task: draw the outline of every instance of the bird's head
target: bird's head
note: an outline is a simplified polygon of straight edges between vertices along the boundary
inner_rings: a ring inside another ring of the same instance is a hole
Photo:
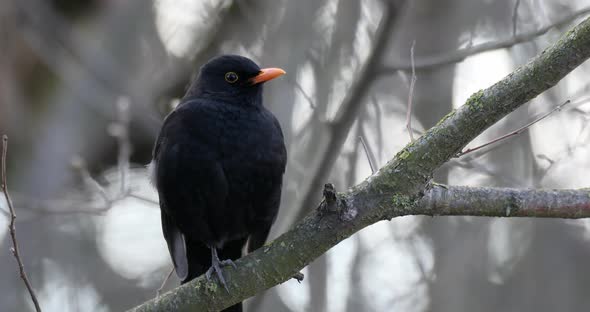
[[[222,55],[209,60],[206,64],[201,67],[199,74],[197,78],[190,87],[187,96],[192,96],[207,97],[244,104],[252,102],[259,103],[261,98],[263,83],[285,74],[285,71],[279,68],[266,68],[262,69],[255,63],[251,60],[245,57],[236,55]]]

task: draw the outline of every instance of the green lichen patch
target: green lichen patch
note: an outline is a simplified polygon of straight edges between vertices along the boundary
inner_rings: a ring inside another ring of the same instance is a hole
[[[411,210],[415,203],[415,201],[409,196],[407,195],[397,194],[392,197],[392,203],[396,209],[407,210]]]
[[[217,283],[213,281],[211,281],[206,283],[205,288],[206,291],[212,293],[216,293],[219,289],[219,287]]]
[[[479,90],[479,91],[475,93],[469,97],[465,104],[471,111],[478,111],[482,109],[483,105],[483,103],[482,98],[484,94],[484,90]]]

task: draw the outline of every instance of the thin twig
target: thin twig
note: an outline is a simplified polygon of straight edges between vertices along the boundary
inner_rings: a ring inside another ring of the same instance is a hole
[[[121,194],[113,198],[108,198],[108,202],[105,202],[96,207],[86,207],[88,200],[84,199],[71,200],[65,199],[41,200],[37,200],[22,196],[13,196],[12,198],[16,197],[14,200],[21,209],[26,209],[35,215],[66,214],[85,214],[101,216],[102,215],[109,210],[118,202],[127,198],[134,198],[154,206],[157,207],[159,201],[135,193],[129,192],[125,194]],[[9,219],[10,214],[6,213],[4,210],[0,209],[0,213],[6,214]]]
[[[316,108],[316,104],[313,98],[307,93],[303,87],[295,78],[295,80],[291,80],[290,78],[286,80],[290,82],[291,82],[295,88],[296,89],[300,91],[300,93],[308,103],[311,109],[315,109]]]
[[[112,129],[111,133],[117,140],[119,150],[118,157],[118,167],[120,178],[120,193],[122,194],[127,193],[128,187],[128,183],[127,179],[128,175],[131,150],[131,146],[129,136],[129,127],[130,119],[129,108],[130,106],[129,99],[125,97],[120,97],[117,102],[117,122]]]
[[[110,206],[113,201],[105,189],[102,185],[92,177],[88,169],[84,160],[80,156],[75,156],[72,160],[72,166],[78,173],[84,182],[87,188],[94,191],[99,194],[104,202],[105,206]]]
[[[15,225],[16,215],[12,202],[8,193],[6,165],[6,159],[8,144],[8,137],[4,134],[2,137],[2,146],[1,171],[2,191],[3,193],[10,212],[10,218],[9,231],[13,246],[11,251],[17,262],[19,269],[20,276],[28,290],[37,312],[41,312],[41,309],[34,291],[25,271],[23,262],[20,253],[19,247],[17,242]]]
[[[516,0],[513,10],[512,21],[512,28],[513,26],[512,32],[512,36],[515,37],[517,32],[518,15],[518,11],[521,1],[522,0]]]
[[[72,166],[77,170],[83,180],[85,184],[87,189],[93,191],[99,195],[103,202],[103,205],[90,211],[80,210],[80,212],[88,212],[94,214],[101,214],[105,213],[111,209],[117,201],[121,200],[127,197],[130,192],[128,191],[125,192],[119,191],[119,193],[114,195],[110,195],[107,191],[97,180],[93,178],[88,169],[84,160],[79,157],[75,157],[72,162]]]
[[[13,199],[17,204],[21,210],[27,210],[35,215],[64,214],[75,214],[79,213],[95,215],[102,215],[104,211],[88,208],[87,210],[84,205],[87,203],[87,200],[81,199],[57,199],[39,200],[27,197],[23,195],[16,194],[12,196]]]
[[[372,172],[372,174],[375,174],[376,173],[378,169],[375,164],[373,156],[366,143],[362,136],[363,135],[359,136],[359,139],[363,148]]]
[[[133,198],[143,201],[150,204],[159,205],[159,201],[134,193],[128,193],[127,196]]]
[[[410,54],[412,73],[410,84],[408,97],[408,101],[407,106],[408,104],[406,119],[406,127],[408,131],[411,140],[413,143],[414,139],[411,123],[412,119],[412,110],[414,90],[415,85],[417,78],[415,71],[415,61],[414,57],[415,39],[412,43],[410,50]]]
[[[488,148],[484,150],[480,150],[479,152],[472,153],[468,156],[462,158],[463,161],[468,162],[472,162],[488,153],[497,149],[501,147],[507,141],[503,141]],[[581,111],[577,106],[579,106],[586,103],[586,102],[590,102],[590,97],[585,98],[581,98],[576,100],[571,101],[568,105],[568,111],[577,112]],[[570,97],[572,98],[580,96],[581,92],[576,92]],[[586,123],[585,122],[583,129],[580,131],[584,131]],[[582,111],[585,116],[586,113]],[[536,116],[532,119],[537,118]]]
[[[455,157],[460,157],[472,152],[474,152],[492,144],[506,139],[517,135],[521,133],[529,128],[536,123],[544,119],[555,112],[561,110],[563,107],[571,102],[570,100],[567,100],[550,111],[529,123],[509,133],[474,148],[470,148],[457,154]]]
[[[164,280],[163,281],[160,287],[158,288],[156,292],[156,296],[159,297],[168,280],[169,280],[171,276],[174,271],[174,267],[171,268],[171,269]]]
[[[108,130],[109,134],[117,139],[118,147],[118,169],[120,181],[120,186],[118,194],[113,195],[109,195],[105,188],[95,179],[91,175],[83,159],[79,157],[75,157],[72,161],[72,165],[79,173],[88,188],[97,192],[104,202],[103,206],[92,211],[94,213],[102,213],[108,211],[113,207],[114,203],[127,197],[131,194],[128,184],[129,168],[131,149],[131,145],[129,137],[129,127],[130,119],[129,110],[130,106],[129,99],[125,97],[120,97],[116,103],[117,109],[117,122],[109,126]],[[145,199],[134,196],[139,199]]]

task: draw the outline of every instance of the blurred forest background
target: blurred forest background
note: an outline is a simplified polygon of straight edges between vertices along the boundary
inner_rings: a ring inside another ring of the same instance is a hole
[[[147,181],[145,166],[150,161],[152,144],[163,119],[183,95],[193,72],[211,57],[223,53],[243,54],[265,67],[282,67],[288,75],[266,85],[265,102],[280,120],[288,142],[289,160],[280,215],[270,236],[282,234],[320,200],[322,183],[331,182],[341,191],[372,174],[360,137],[364,139],[376,166],[382,165],[410,140],[406,129],[412,42],[416,67],[412,125],[417,136],[481,88],[487,87],[541,51],[590,8],[589,0],[386,0],[329,0],[252,0],[236,1],[172,0],[81,1],[69,0],[6,0],[0,2],[0,132],[9,135],[8,183],[17,213],[17,234],[26,268],[44,311],[122,311],[153,297],[172,266],[161,232],[157,195]],[[289,281],[248,301],[249,311],[581,311],[590,308],[590,222],[585,220],[498,219],[466,217],[416,217],[398,218],[369,227],[336,246],[306,268],[304,282]],[[438,172],[437,183],[514,187],[573,188],[590,186],[589,76],[590,64],[584,64],[555,87],[494,126],[471,144],[481,143],[513,130],[568,99],[573,103],[507,143],[451,161]],[[8,215],[0,211],[0,311],[32,311],[32,305],[9,250]],[[175,287],[179,281],[172,277],[164,289]],[[7,210],[1,199],[0,210]]]

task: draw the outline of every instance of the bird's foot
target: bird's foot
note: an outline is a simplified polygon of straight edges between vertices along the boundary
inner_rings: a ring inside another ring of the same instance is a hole
[[[223,260],[219,260],[217,253],[215,248],[211,248],[212,252],[212,263],[211,267],[207,270],[205,274],[208,281],[212,280],[211,279],[211,275],[212,275],[214,271],[219,280],[229,294],[228,287],[224,277],[222,267],[227,266],[231,266],[237,268],[236,264],[230,259]]]
[[[237,265],[230,259],[228,259],[220,261],[220,265],[223,266],[231,266],[235,269],[237,269]]]

